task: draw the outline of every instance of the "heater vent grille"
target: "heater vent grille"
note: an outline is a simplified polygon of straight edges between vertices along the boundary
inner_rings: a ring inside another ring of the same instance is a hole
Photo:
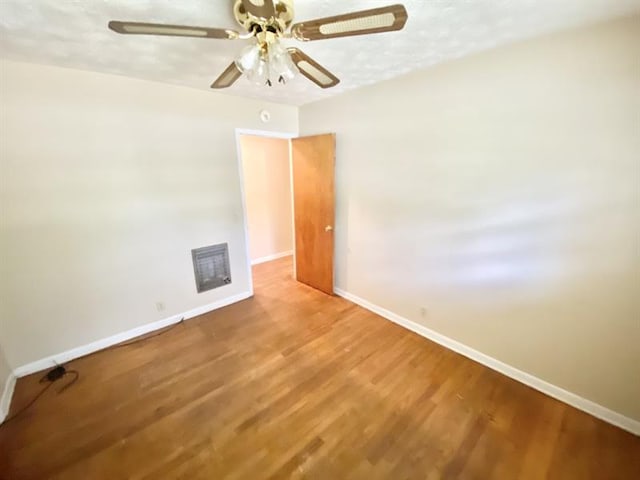
[[[229,262],[228,247],[227,243],[215,245],[191,250],[197,291],[199,293],[206,291],[231,283],[231,278]]]

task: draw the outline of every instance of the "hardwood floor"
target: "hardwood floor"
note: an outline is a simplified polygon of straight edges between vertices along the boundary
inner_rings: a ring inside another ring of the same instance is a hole
[[[640,479],[640,439],[548,397],[412,333],[338,297],[330,297],[291,280],[291,258],[254,266],[256,297],[181,324],[165,334],[134,345],[103,351],[68,364],[82,374],[75,386],[57,395],[57,383],[23,416],[0,429],[0,479],[265,479],[269,478],[348,479]],[[40,389],[38,374],[18,380],[12,410],[18,410]]]

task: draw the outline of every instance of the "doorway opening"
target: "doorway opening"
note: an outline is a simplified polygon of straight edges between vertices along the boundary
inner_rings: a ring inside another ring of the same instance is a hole
[[[292,274],[294,279],[331,296],[334,292],[334,228],[335,202],[334,198],[335,134],[324,134],[301,137],[285,134],[244,130],[236,130],[236,136],[244,221],[248,277],[253,295],[253,266],[291,256]]]
[[[275,133],[240,130],[236,133],[245,220],[245,235],[247,242],[247,254],[250,280],[253,288],[252,267],[260,264],[295,255],[295,250],[291,151],[291,139],[294,135]]]

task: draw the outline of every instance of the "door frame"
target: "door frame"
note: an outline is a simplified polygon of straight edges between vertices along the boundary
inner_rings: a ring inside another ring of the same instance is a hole
[[[249,282],[249,292],[252,297],[254,294],[254,288],[250,253],[248,220],[244,176],[242,165],[242,155],[240,139],[240,135],[245,135],[272,138],[285,139],[289,140],[288,145],[290,187],[292,224],[293,266],[293,278],[296,279],[295,263],[296,257],[295,232],[295,215],[293,201],[293,195],[292,150],[291,139],[300,137],[297,133],[282,132],[262,130],[235,128],[236,152],[236,158],[238,165],[238,170],[240,185],[240,189],[242,204],[242,213],[243,229],[245,244],[245,250],[247,274]]]

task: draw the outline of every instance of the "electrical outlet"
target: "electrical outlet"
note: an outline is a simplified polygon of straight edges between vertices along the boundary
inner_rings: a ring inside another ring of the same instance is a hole
[[[165,309],[166,308],[164,302],[159,301],[157,302],[156,303],[156,307],[158,312],[163,312]]]

